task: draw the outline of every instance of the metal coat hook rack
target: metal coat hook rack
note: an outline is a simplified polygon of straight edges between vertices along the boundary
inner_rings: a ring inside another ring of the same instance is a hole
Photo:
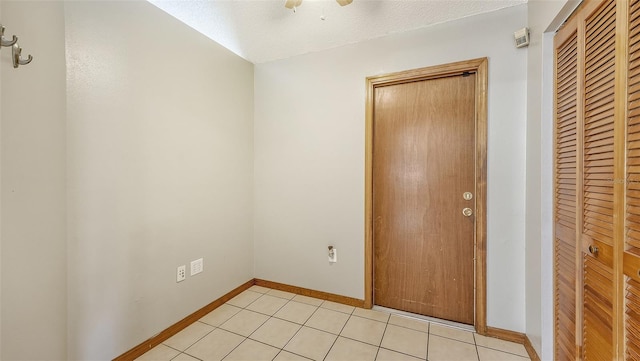
[[[5,27],[0,24],[0,48],[5,47],[12,47],[12,55],[13,67],[17,68],[21,65],[26,65],[30,63],[34,58],[30,55],[24,60],[21,55],[22,49],[17,43],[18,39],[17,36],[13,35],[11,41],[4,38]]]

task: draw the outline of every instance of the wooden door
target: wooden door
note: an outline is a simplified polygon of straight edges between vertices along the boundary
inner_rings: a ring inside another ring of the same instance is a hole
[[[474,215],[463,215],[463,208],[475,212],[475,154],[476,74],[466,74],[378,87],[374,91],[373,137],[373,195],[374,303],[378,305],[467,324],[474,324]],[[463,198],[465,191],[472,195],[471,199]]]
[[[624,342],[625,350],[625,360],[640,361],[640,46],[640,0],[631,0],[629,10],[629,31],[628,44],[634,45],[629,49],[628,60],[627,128],[626,151],[627,169],[626,180],[626,226],[624,252],[623,256],[624,288],[624,312],[625,338]]]
[[[585,17],[584,82],[583,181],[582,241],[583,263],[583,360],[612,360],[614,353],[614,295],[613,253],[614,227],[614,139],[615,113],[614,104],[616,67],[615,66],[616,4],[615,0],[608,0],[603,2],[590,14]]]
[[[567,26],[555,39],[556,45],[555,59],[556,69],[556,122],[555,139],[556,143],[555,162],[555,230],[554,253],[555,275],[554,279],[555,329],[555,360],[576,360],[576,307],[578,295],[576,291],[577,271],[577,251],[579,247],[577,241],[577,220],[576,216],[577,200],[577,170],[578,158],[577,139],[578,125],[577,121],[578,103],[577,98],[578,80],[577,37],[576,30]]]

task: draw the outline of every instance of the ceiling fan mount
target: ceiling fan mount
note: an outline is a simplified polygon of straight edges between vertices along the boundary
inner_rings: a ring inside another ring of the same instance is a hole
[[[291,9],[295,9],[295,8],[300,6],[302,2],[302,0],[286,0],[285,5],[286,8]],[[336,0],[337,3],[341,6],[345,6],[351,4],[353,0]]]

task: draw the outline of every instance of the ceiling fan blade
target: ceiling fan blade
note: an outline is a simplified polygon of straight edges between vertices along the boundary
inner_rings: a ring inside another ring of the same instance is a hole
[[[302,0],[286,0],[285,7],[289,9],[293,9],[295,7],[301,6]]]
[[[345,6],[351,4],[353,0],[336,0],[340,6]]]

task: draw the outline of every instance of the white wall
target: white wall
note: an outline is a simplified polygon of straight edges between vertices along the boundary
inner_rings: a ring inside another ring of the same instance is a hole
[[[147,2],[65,2],[68,78],[68,136],[69,292],[69,359],[110,359],[127,350],[253,277],[252,229],[253,107],[253,66]],[[175,280],[177,267],[204,256],[204,272],[178,284]]]
[[[553,185],[553,70],[553,35],[557,27],[579,2],[568,0],[547,1],[543,0],[528,0],[528,21],[531,37],[531,43],[528,48],[527,79],[527,153],[526,248],[526,333],[542,360],[553,360],[553,355]]]
[[[538,354],[541,355],[542,335],[542,284],[553,283],[553,278],[542,279],[541,208],[541,128],[542,64],[543,34],[546,28],[563,5],[562,1],[544,1],[534,0],[528,2],[528,25],[530,29],[531,43],[529,47],[527,67],[527,159],[526,240],[526,314],[527,324],[526,332]]]
[[[364,133],[365,77],[374,75],[481,57],[489,57],[488,229],[488,326],[525,332],[524,246],[526,107],[526,72],[527,50],[514,48],[512,32],[527,25],[526,4],[410,32],[385,37],[335,49],[257,65],[255,71],[255,153],[255,276],[260,278],[358,298],[364,298]],[[330,243],[339,249],[339,262],[332,266],[327,263],[326,252]]]
[[[1,144],[2,134],[2,112],[0,109],[0,359],[2,356],[2,299],[2,255],[2,206],[1,208],[2,200],[2,191],[1,193],[2,185],[2,148]],[[2,83],[2,69],[8,65],[7,55],[3,56],[5,57],[0,57],[0,84]],[[2,8],[3,0],[0,0],[0,25],[2,22]],[[0,104],[0,108],[2,108],[2,86],[0,85]]]
[[[33,53],[34,59],[31,64],[16,69],[12,68],[10,47],[0,49],[1,99],[1,193],[1,283],[2,344],[0,360],[66,360],[66,324],[67,320],[65,178],[65,56],[63,6],[60,2],[3,1],[0,6],[2,13],[2,23],[7,29],[7,38],[17,34],[25,56]]]

